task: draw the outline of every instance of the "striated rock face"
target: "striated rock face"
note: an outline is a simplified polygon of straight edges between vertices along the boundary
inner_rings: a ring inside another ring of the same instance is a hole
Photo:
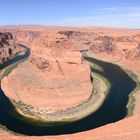
[[[110,37],[106,36],[102,37],[103,36],[99,36],[96,40],[101,42],[94,43],[90,45],[90,49],[91,51],[100,53],[104,52],[108,53],[112,53],[116,50],[116,46],[113,42],[113,39]]]
[[[17,55],[18,54],[22,52],[22,48],[19,47],[15,42],[11,33],[7,32],[3,33],[0,32],[0,63],[2,63],[8,60],[12,57]]]

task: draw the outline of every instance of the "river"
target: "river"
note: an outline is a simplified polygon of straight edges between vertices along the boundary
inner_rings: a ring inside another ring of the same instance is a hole
[[[8,98],[4,95],[3,91],[0,88],[0,124],[4,125],[5,126],[12,131],[23,134],[30,135],[50,135],[67,134],[79,132],[94,129],[94,128],[102,126],[109,123],[115,122],[124,118],[127,114],[127,110],[126,106],[128,101],[128,96],[136,87],[136,82],[128,76],[126,72],[121,68],[117,65],[101,61],[93,58],[87,57],[85,57],[86,60],[94,63],[97,64],[103,68],[103,71],[100,71],[92,67],[91,70],[92,72],[101,74],[103,76],[108,79],[111,84],[111,87],[107,97],[101,108],[94,113],[87,117],[79,121],[68,124],[56,126],[38,126],[37,124],[28,122],[28,120],[24,119],[18,119],[18,117],[14,117],[14,115],[10,115],[13,113],[18,116],[20,117],[20,116],[14,109]],[[0,69],[2,69],[10,65],[14,67],[9,69],[6,75],[12,70],[12,69],[17,66],[17,64],[26,59],[29,55],[29,51],[26,47],[27,50],[25,54],[21,56],[18,56],[1,65]]]

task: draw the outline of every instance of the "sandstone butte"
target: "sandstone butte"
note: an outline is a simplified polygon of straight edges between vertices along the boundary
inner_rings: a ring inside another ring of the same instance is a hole
[[[96,57],[105,60],[116,63],[122,66],[131,70],[137,74],[139,80],[140,78],[140,44],[140,30],[114,29],[107,28],[79,27],[59,27],[37,26],[16,26],[10,27],[5,27],[6,29],[1,28],[2,32],[4,30],[11,32],[19,43],[23,44],[31,48],[31,55],[27,61],[21,64],[7,77],[2,80],[2,88],[4,89],[4,93],[10,98],[16,98],[14,99],[19,100],[12,92],[9,83],[11,79],[14,84],[17,92],[21,90],[28,93],[26,95],[30,97],[29,90],[31,94],[36,93],[44,92],[44,88],[45,86],[53,88],[52,86],[56,87],[55,88],[63,85],[67,86],[66,80],[71,85],[69,88],[74,87],[73,83],[69,82],[69,80],[74,81],[80,81],[82,85],[82,81],[86,81],[88,86],[85,90],[86,94],[83,95],[78,88],[73,90],[80,91],[77,93],[78,99],[74,92],[65,91],[60,94],[56,90],[55,92],[61,101],[64,98],[61,96],[68,97],[63,93],[67,92],[67,95],[73,96],[72,102],[63,102],[64,107],[58,104],[61,104],[54,99],[58,106],[52,102],[51,106],[48,111],[55,111],[61,109],[65,109],[70,106],[72,106],[86,99],[90,96],[91,92],[91,86],[89,82],[89,68],[85,62],[81,61],[81,56],[78,50],[87,50],[91,53]],[[53,140],[57,139],[66,140],[109,140],[136,140],[140,139],[140,91],[135,92],[135,106],[133,116],[124,119],[117,122],[100,127],[99,128],[83,132],[73,134],[56,136],[17,136],[4,131],[1,132],[0,135],[3,140],[22,140],[30,138],[32,140]],[[29,102],[30,98],[26,99],[28,98],[20,92],[24,100],[31,103],[34,105],[34,102]],[[23,77],[27,76],[26,70],[31,72],[29,73],[33,75],[30,75],[24,82]],[[46,81],[46,75],[50,76],[49,80],[54,80],[52,85],[51,82],[53,81]],[[53,78],[58,78],[57,80],[61,80],[59,84],[54,82],[56,79]],[[36,72],[40,75],[40,79],[37,79],[35,72]],[[35,87],[34,92],[30,91],[31,87]],[[36,80],[32,80],[30,76],[34,76]],[[81,65],[81,69],[76,70],[77,66],[80,67]],[[42,83],[41,87],[38,87],[38,83]],[[35,99],[44,98],[40,96]],[[71,60],[69,63],[69,58],[71,55]],[[7,81],[7,86],[3,83]],[[72,65],[74,67],[69,67],[68,65]],[[51,70],[53,66],[55,69]],[[83,73],[81,77],[80,73]],[[42,104],[37,104],[40,106]],[[33,98],[35,98],[35,94]]]

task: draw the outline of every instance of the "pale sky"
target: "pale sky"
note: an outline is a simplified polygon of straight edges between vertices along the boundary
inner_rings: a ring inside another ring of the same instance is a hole
[[[140,0],[0,0],[0,25],[15,25],[36,24],[46,25],[79,26],[88,26],[109,27],[120,27],[131,28],[140,29]]]

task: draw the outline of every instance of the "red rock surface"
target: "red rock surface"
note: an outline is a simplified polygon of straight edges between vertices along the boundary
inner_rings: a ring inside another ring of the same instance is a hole
[[[90,69],[87,63],[81,61],[81,55],[79,52],[63,51],[59,52],[59,54],[50,49],[45,48],[39,51],[33,53],[28,61],[24,62],[17,67],[10,75],[2,80],[2,88],[8,98],[13,99],[18,102],[19,101],[32,106],[37,107],[41,109],[45,109],[48,111],[56,111],[69,108],[75,106],[88,99],[91,94],[92,90],[92,86],[90,80]]]
[[[127,68],[128,68],[136,73],[140,80],[140,66],[139,68],[140,62],[139,48],[140,38],[140,31],[138,30],[117,29],[101,28],[95,28],[91,27],[83,28],[79,27],[75,28],[69,27],[64,27],[32,26],[22,26],[24,27],[18,26],[20,27],[7,27],[7,30],[11,32],[16,36],[16,40],[22,43],[27,44],[30,46],[33,55],[31,55],[30,60],[32,62],[32,66],[38,67],[38,70],[45,71],[49,72],[50,67],[48,61],[44,62],[44,58],[38,61],[38,65],[34,60],[34,56],[38,58],[38,53],[43,47],[50,48],[55,48],[55,51],[62,49],[63,50],[71,51],[80,49],[84,49],[84,50],[88,49],[95,56],[104,60],[112,61]],[[36,136],[32,137],[24,136],[15,136],[6,132],[0,133],[1,138],[5,140],[24,140],[29,138],[32,140],[60,140],[58,139],[65,140],[113,140],[140,140],[140,92],[138,91],[135,96],[136,96],[136,103],[134,112],[134,116],[127,118],[115,123],[109,124],[105,126],[95,129],[87,131],[74,134],[65,135],[57,136]],[[41,64],[46,63],[45,68]],[[63,38],[64,41],[59,41]],[[68,32],[72,30],[74,32]]]

